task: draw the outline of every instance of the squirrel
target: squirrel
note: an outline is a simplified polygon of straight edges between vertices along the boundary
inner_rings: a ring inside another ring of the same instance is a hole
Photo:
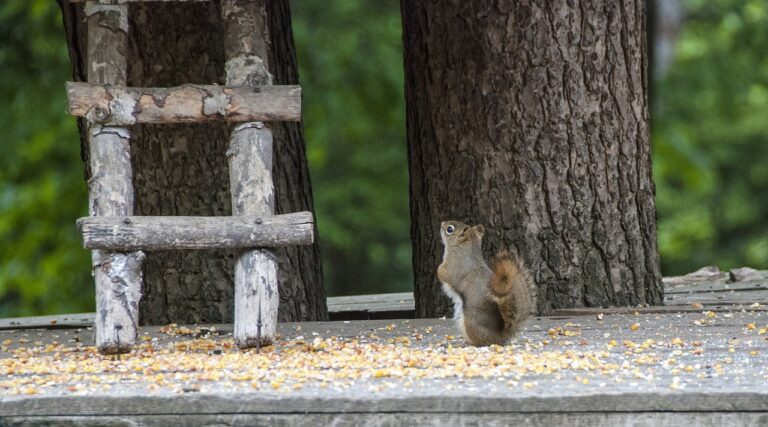
[[[537,290],[530,273],[517,252],[504,250],[497,254],[490,269],[482,257],[481,246],[484,229],[482,225],[472,226],[456,221],[443,221],[440,232],[444,248],[443,260],[437,270],[437,276],[442,284],[444,292],[454,301],[454,318],[466,342],[473,346],[504,345],[517,333],[521,325],[536,309]]]

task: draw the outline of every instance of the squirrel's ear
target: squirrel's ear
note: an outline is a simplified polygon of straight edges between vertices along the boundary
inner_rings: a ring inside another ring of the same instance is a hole
[[[484,226],[482,225],[478,225],[474,227],[473,226],[474,231],[478,234],[479,237],[483,237],[484,233]]]

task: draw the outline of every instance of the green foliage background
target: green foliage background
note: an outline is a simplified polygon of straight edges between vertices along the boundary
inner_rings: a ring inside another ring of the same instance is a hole
[[[0,316],[88,311],[93,309],[94,292],[89,273],[89,253],[82,249],[74,224],[75,219],[86,214],[87,202],[76,122],[65,113],[65,92],[62,84],[72,76],[58,6],[51,0],[0,1]]]
[[[685,273],[715,263],[722,269],[746,265],[763,269],[768,268],[768,2],[761,0],[685,0],[689,15],[678,40],[675,62],[662,80],[655,83],[652,118],[654,161],[662,270],[665,275]]]
[[[326,281],[330,295],[407,291],[412,289],[407,159],[405,140],[404,86],[400,12],[398,0],[337,0],[309,1],[293,1],[294,32],[305,108],[303,118]]]
[[[405,142],[402,55],[399,2],[394,0],[293,1],[294,29],[305,97],[304,123],[329,295],[410,290],[411,285],[407,165]],[[653,139],[662,268],[665,275],[685,273],[710,263],[725,268],[744,265],[768,269],[768,32],[768,3],[763,0],[687,0],[688,18],[678,40],[676,59],[667,76],[653,85]],[[65,114],[63,82],[70,78],[70,67],[57,5],[51,0],[0,1],[0,305],[0,316],[87,311],[93,309],[93,291],[89,271],[89,253],[81,248],[73,220],[86,214],[86,194],[75,120]]]

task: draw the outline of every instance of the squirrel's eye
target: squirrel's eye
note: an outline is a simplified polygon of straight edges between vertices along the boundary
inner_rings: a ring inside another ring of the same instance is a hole
[[[446,229],[446,232],[449,234],[453,233],[455,231],[455,227],[453,225],[449,225]]]

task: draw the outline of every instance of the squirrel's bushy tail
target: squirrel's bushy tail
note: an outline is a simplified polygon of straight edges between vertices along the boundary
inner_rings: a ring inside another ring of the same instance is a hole
[[[489,285],[491,295],[498,305],[505,327],[509,334],[516,333],[521,323],[531,315],[536,313],[537,305],[537,290],[531,274],[522,259],[517,252],[504,250],[498,253],[494,259],[491,268],[493,272]]]

